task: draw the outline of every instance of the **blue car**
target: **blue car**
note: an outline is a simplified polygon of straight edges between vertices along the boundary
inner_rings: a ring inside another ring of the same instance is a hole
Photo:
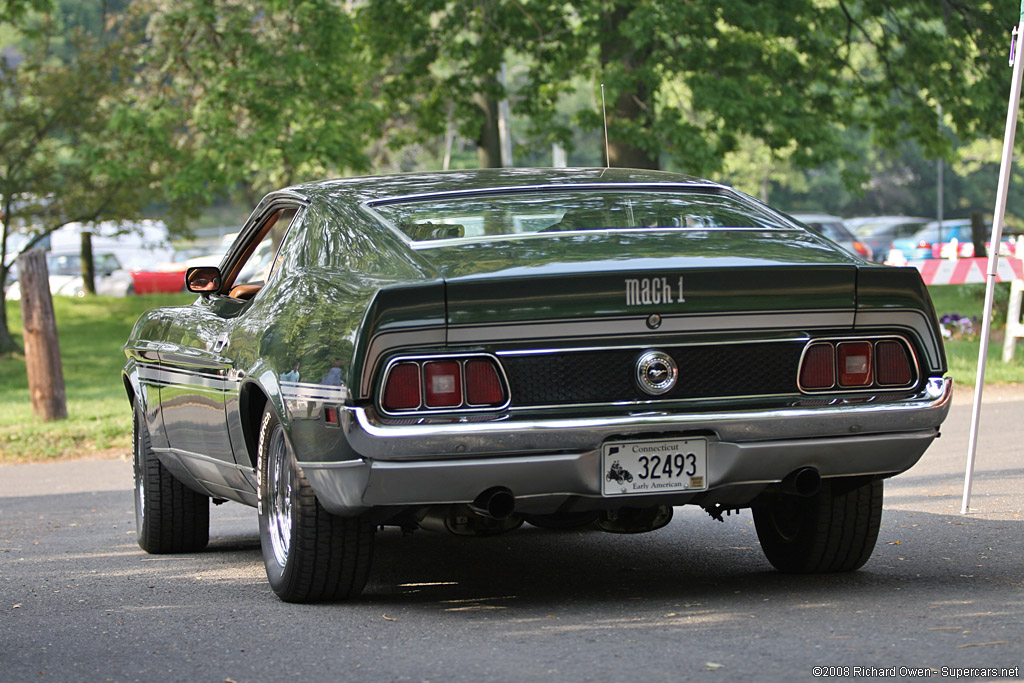
[[[970,257],[974,254],[970,219],[944,220],[940,227],[939,221],[933,221],[927,224],[912,236],[908,238],[894,240],[892,244],[892,251],[899,250],[907,260],[926,259],[938,258],[951,255],[942,253],[943,246],[955,239],[959,242],[958,250],[958,257]],[[985,221],[986,231],[991,230],[991,221]]]

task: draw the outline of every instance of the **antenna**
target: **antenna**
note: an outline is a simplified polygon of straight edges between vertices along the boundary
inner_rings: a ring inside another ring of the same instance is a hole
[[[602,110],[604,125],[604,137],[606,156],[606,168],[610,168],[610,157],[607,120],[605,97],[605,87],[603,83],[601,85]]]

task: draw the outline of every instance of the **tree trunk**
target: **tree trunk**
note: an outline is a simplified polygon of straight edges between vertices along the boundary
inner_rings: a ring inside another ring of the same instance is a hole
[[[975,211],[971,215],[971,225],[972,239],[974,246],[974,256],[980,258],[987,257],[986,241],[989,235],[986,230],[984,219],[984,213]],[[998,250],[998,245],[992,245],[992,246]]]
[[[48,274],[44,251],[32,250],[19,257],[18,264],[21,287],[21,304],[26,367],[31,400],[35,415],[45,421],[63,420],[67,417],[65,390],[54,311],[48,280]]]
[[[478,162],[480,168],[498,168],[502,167],[500,138],[498,123],[498,101],[482,93],[474,95],[474,102],[481,110],[483,117],[483,121],[477,142]]]
[[[93,295],[96,293],[95,284],[95,269],[91,238],[92,234],[86,230],[81,233],[81,265],[83,281],[83,289],[86,294]]]
[[[643,80],[643,72],[651,55],[651,47],[636,42],[622,33],[619,27],[624,26],[633,7],[632,2],[616,6],[601,17],[605,28],[600,47],[602,70],[608,65],[613,64],[621,71],[621,89],[610,104],[611,110],[607,113],[609,130],[608,151],[606,162],[609,166],[648,169],[660,169],[658,154],[649,152],[644,147],[631,144],[632,140],[638,137],[649,139],[653,133],[654,123],[654,100],[650,85]],[[628,132],[628,128],[641,128],[642,135]],[[621,121],[629,124],[626,130],[616,124]]]
[[[0,311],[0,354],[16,352],[21,351],[10,332],[7,314],[6,300],[7,286],[0,287]],[[7,273],[7,269],[0,269],[0,278],[6,279]]]

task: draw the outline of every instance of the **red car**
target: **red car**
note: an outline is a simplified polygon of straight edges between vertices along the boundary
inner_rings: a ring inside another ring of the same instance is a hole
[[[132,270],[131,274],[133,281],[134,292],[138,294],[165,293],[175,293],[185,291],[184,270],[178,271],[160,271]]]

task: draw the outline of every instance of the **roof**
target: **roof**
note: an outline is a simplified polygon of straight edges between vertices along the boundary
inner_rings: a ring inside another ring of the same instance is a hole
[[[724,185],[682,174],[659,171],[613,168],[508,168],[504,169],[476,169],[368,176],[319,181],[295,186],[287,189],[307,197],[344,195],[357,201],[384,200],[418,195],[458,191],[475,191],[554,186],[565,186],[589,184],[627,184],[699,186],[726,189]]]

